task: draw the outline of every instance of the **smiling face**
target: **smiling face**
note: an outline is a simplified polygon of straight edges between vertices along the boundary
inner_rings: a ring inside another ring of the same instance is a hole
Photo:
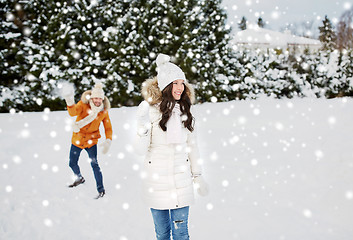
[[[92,99],[92,101],[96,107],[102,106],[100,105],[103,103],[103,99],[95,97],[90,99]]]
[[[173,96],[175,100],[180,100],[181,96],[184,91],[185,86],[184,85],[184,80],[179,79],[174,81],[173,80],[172,89],[172,96]]]

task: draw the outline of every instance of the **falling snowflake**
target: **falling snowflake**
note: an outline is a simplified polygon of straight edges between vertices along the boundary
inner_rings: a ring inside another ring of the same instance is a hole
[[[129,203],[123,203],[122,207],[124,210],[128,210],[130,206]]]
[[[258,164],[258,160],[256,159],[252,159],[251,162],[252,167],[253,166],[257,166]]]
[[[206,205],[206,209],[209,210],[213,210],[214,207],[212,203],[209,203]]]
[[[228,187],[229,185],[229,181],[227,180],[223,180],[222,183],[223,188],[224,187]]]
[[[20,157],[16,155],[16,156],[13,157],[13,159],[14,163],[19,164],[23,161],[22,160],[21,157]]]
[[[59,151],[61,148],[59,144],[55,144],[53,148],[54,148],[55,151]]]
[[[48,169],[48,164],[44,163],[41,165],[41,169],[44,171]]]
[[[44,221],[44,225],[48,227],[52,227],[53,225],[53,223],[51,219],[46,218]]]
[[[57,166],[53,166],[52,169],[53,172],[56,173],[60,170],[59,169]]]
[[[9,185],[5,187],[5,191],[9,193],[13,191],[13,187]]]
[[[311,218],[312,216],[312,212],[308,209],[304,209],[303,211],[303,215],[307,218]]]
[[[47,200],[43,200],[42,203],[43,206],[45,207],[49,206],[49,201]]]
[[[352,200],[353,198],[353,191],[347,191],[345,194],[345,195],[348,200]]]

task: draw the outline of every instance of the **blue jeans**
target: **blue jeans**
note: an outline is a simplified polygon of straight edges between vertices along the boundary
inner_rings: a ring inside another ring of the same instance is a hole
[[[93,170],[96,182],[98,192],[100,192],[104,191],[103,180],[102,173],[98,164],[97,157],[97,145],[95,145],[90,148],[85,148],[91,161],[91,166]],[[79,157],[82,150],[82,149],[72,144],[71,146],[69,159],[70,157],[69,165],[74,173],[75,174],[80,177],[81,177],[81,173],[78,164]]]
[[[157,240],[170,240],[171,234],[170,232],[172,231],[173,240],[189,240],[188,228],[188,224],[189,206],[181,208],[166,210],[159,210],[151,208],[151,210],[154,222]]]

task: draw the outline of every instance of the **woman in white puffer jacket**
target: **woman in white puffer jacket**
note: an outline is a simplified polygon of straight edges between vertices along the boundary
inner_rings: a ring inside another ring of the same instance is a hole
[[[189,239],[188,230],[188,224],[189,206],[194,203],[194,182],[200,195],[206,195],[209,189],[201,176],[201,166],[194,127],[194,118],[190,111],[191,103],[194,99],[194,92],[192,87],[186,80],[185,75],[179,67],[169,61],[169,56],[160,53],[156,59],[158,75],[154,79],[146,80],[143,85],[142,92],[145,99],[138,107],[137,118],[137,137],[136,150],[146,155],[144,164],[145,176],[143,180],[143,194],[147,204],[151,208],[157,240],[170,239],[171,231],[174,240]]]

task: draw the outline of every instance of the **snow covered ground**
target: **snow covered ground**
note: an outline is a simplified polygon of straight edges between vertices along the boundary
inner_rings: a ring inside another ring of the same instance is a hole
[[[262,99],[254,101],[234,101],[226,103],[209,103],[195,106],[195,114],[198,121],[198,136],[201,155],[204,159],[204,175],[211,188],[210,195],[204,198],[198,197],[197,202],[190,210],[190,239],[199,240],[228,239],[253,240],[273,239],[284,240],[353,240],[353,98],[331,99],[302,99],[282,100]],[[112,109],[110,114],[115,138],[108,155],[99,155],[98,159],[102,168],[107,195],[103,199],[93,200],[96,194],[94,178],[86,152],[82,151],[80,164],[86,183],[72,190],[66,187],[72,180],[72,173],[67,163],[71,137],[70,126],[72,119],[65,111],[55,112],[0,114],[0,239],[91,239],[146,240],[155,239],[152,219],[149,211],[141,200],[140,191],[142,158],[133,153],[133,134],[135,130],[135,107]]]

